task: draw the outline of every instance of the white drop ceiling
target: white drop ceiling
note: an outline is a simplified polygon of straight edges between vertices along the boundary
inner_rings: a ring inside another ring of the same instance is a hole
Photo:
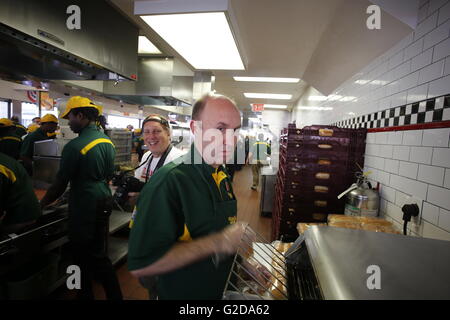
[[[244,97],[244,92],[291,94],[292,98],[286,102],[292,108],[309,85],[326,95],[332,94],[337,87],[380,55],[389,49],[410,33],[412,29],[407,23],[411,24],[417,11],[417,1],[392,0],[388,2],[398,1],[398,5],[393,9],[378,1],[381,7],[385,6],[390,13],[382,10],[380,30],[369,30],[366,26],[367,15],[366,8],[373,3],[366,0],[229,0],[234,13],[233,30],[239,37],[239,46],[246,64],[246,71],[212,71],[215,76],[215,91],[232,97],[243,111],[248,111],[251,103],[261,103],[280,104],[280,100],[262,99],[249,99]],[[141,29],[141,35],[145,35],[166,55],[176,57],[182,61],[192,70],[195,70],[138,16],[134,16],[134,0],[112,0],[110,1]],[[298,83],[263,83],[237,82],[233,80],[232,76],[290,77],[303,79]],[[205,41],[205,49],[214,54],[214,50]]]

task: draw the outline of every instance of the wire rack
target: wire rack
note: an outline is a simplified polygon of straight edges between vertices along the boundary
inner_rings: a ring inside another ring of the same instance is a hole
[[[287,269],[283,252],[287,251],[290,244],[284,244],[279,241],[273,243],[269,243],[262,237],[248,226],[246,230],[234,259],[230,273],[224,290],[223,297],[224,300],[284,300],[288,299],[287,280]]]

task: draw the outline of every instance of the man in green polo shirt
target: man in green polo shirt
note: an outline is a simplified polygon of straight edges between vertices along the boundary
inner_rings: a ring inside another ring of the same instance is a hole
[[[253,183],[251,189],[256,190],[259,184],[259,178],[261,170],[261,167],[268,164],[267,157],[271,155],[271,148],[269,144],[264,141],[264,134],[260,133],[258,136],[257,140],[252,146],[250,151],[248,160],[252,167]]]
[[[17,160],[19,158],[22,141],[20,137],[15,134],[15,128],[14,123],[10,120],[3,117],[0,121],[0,151]]]
[[[33,132],[28,134],[23,141],[20,154],[21,159],[25,167],[31,176],[32,174],[32,162],[34,151],[34,143],[38,141],[46,140],[51,139],[48,135],[54,133],[56,130],[58,125],[58,121],[56,117],[52,114],[48,114],[41,118],[41,126]]]
[[[30,224],[34,223],[41,214],[39,203],[33,190],[30,178],[23,167],[19,162],[3,153],[0,152],[0,227],[1,233],[9,233],[16,232]]]
[[[102,109],[87,98],[76,96],[68,100],[66,110],[60,117],[68,119],[71,130],[80,135],[65,146],[62,152],[60,166],[55,183],[51,186],[41,202],[41,206],[45,207],[61,196],[70,181],[69,204],[68,234],[75,262],[80,267],[81,273],[81,288],[78,298],[83,299],[93,299],[92,281],[94,277],[102,283],[108,299],[115,300],[123,299],[115,271],[107,254],[107,246],[109,230],[109,219],[112,209],[112,197],[108,182],[113,176],[115,152],[114,145],[106,135],[99,131],[95,123]]]
[[[19,123],[19,119],[17,116],[13,116],[12,118],[11,116],[11,121],[13,121],[15,128],[15,135],[21,138],[25,135],[27,134],[27,130],[24,126]]]
[[[237,138],[232,133],[241,127],[240,114],[234,102],[223,96],[206,95],[194,104],[192,116],[191,129],[196,139],[189,153],[175,161],[159,169],[141,192],[136,207],[137,212],[129,242],[128,266],[132,274],[137,277],[158,276],[157,291],[159,299],[221,299],[232,264],[231,254],[235,252],[245,231],[245,224],[236,223],[237,213],[237,206],[231,183],[223,167],[227,160],[232,158]],[[211,140],[210,132],[215,133],[215,139]],[[224,258],[215,259],[218,254]]]

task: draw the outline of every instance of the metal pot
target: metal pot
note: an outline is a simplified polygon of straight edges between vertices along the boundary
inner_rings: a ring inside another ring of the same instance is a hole
[[[346,194],[345,215],[358,216],[370,216],[374,217],[378,216],[379,212],[379,205],[380,199],[379,195],[377,191],[373,189],[368,181],[363,181],[357,184],[354,184],[348,189],[338,196],[339,199]]]

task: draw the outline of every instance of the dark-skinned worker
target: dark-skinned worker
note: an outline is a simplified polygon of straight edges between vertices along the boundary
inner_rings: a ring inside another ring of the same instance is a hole
[[[236,141],[233,133],[241,127],[240,113],[234,102],[224,96],[206,95],[197,101],[193,107],[191,129],[196,141],[187,154],[160,168],[146,184],[140,194],[136,208],[136,216],[129,241],[128,267],[135,277],[157,276],[157,291],[159,299],[181,300],[200,299],[221,299],[232,264],[232,255],[236,250],[245,232],[245,224],[237,223],[237,204],[228,175],[224,169],[224,163],[233,157]],[[202,151],[212,150],[211,157]],[[215,259],[216,254],[224,257],[219,260]],[[216,137],[212,142],[210,132]]]
[[[0,152],[1,152],[17,160],[19,159],[20,151],[22,142],[21,138],[16,135],[16,128],[14,124],[11,120],[4,118],[0,119]]]
[[[0,233],[6,234],[19,232],[22,229],[34,223],[41,215],[40,206],[32,187],[31,179],[28,175],[23,167],[19,162],[0,151]]]
[[[41,123],[40,127],[26,136],[23,141],[20,154],[20,159],[22,160],[23,164],[30,176],[32,175],[32,162],[34,151],[34,143],[38,141],[46,140],[51,139],[48,135],[50,133],[54,133],[58,126],[58,120],[53,114],[47,114],[41,118]]]
[[[12,120],[16,128],[16,132],[15,133],[18,137],[22,138],[23,136],[27,134],[27,130],[24,126],[19,123],[19,119],[17,116],[13,116],[12,118],[11,116],[11,122]]]
[[[49,189],[41,202],[41,208],[45,207],[61,197],[70,181],[69,202],[68,235],[75,264],[79,266],[81,271],[81,288],[78,294],[78,299],[94,299],[92,280],[97,279],[103,286],[108,300],[117,300],[122,299],[119,283],[112,264],[107,254],[109,219],[112,209],[112,197],[108,182],[113,176],[115,152],[114,145],[108,137],[98,129],[96,122],[102,111],[102,107],[95,105],[89,98],[74,96],[69,99],[65,110],[61,117],[69,120],[69,126],[73,132],[80,135],[66,144],[62,152],[60,166],[55,182]]]

